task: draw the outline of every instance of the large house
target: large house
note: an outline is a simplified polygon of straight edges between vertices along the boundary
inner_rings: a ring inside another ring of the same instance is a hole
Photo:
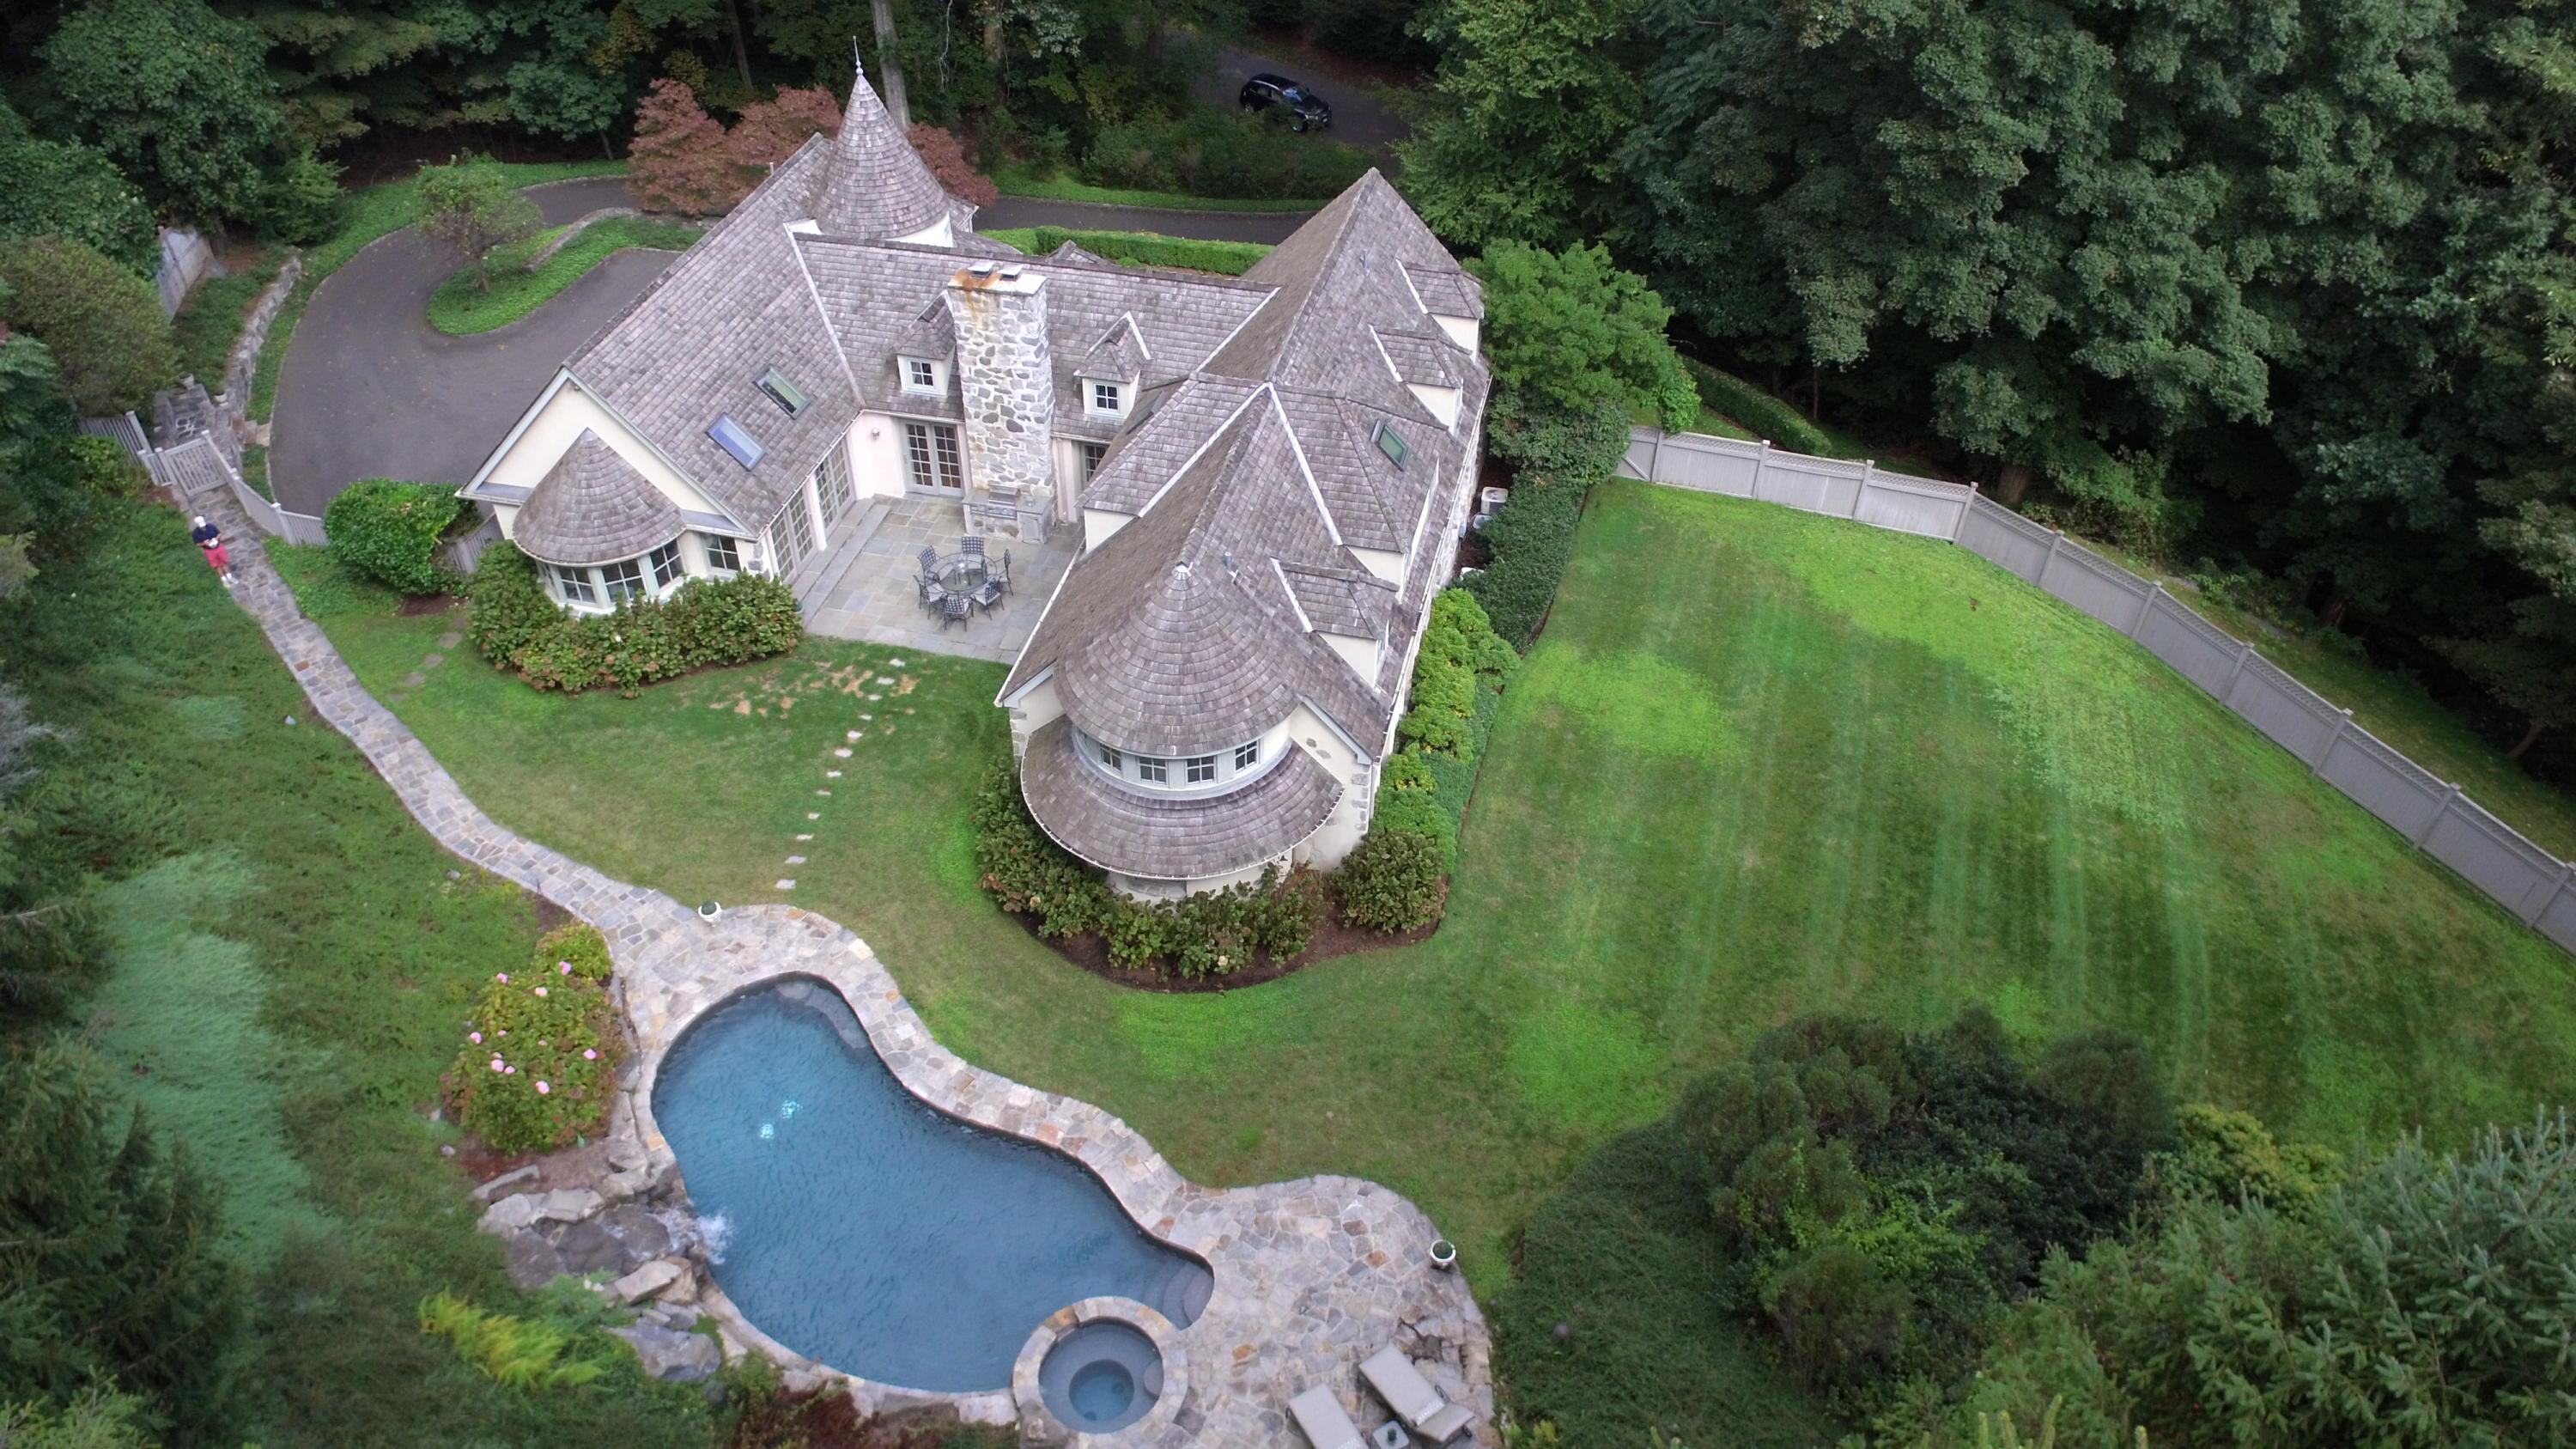
[[[1133,895],[1170,896],[1253,878],[1266,864],[1335,864],[1363,833],[1433,594],[1449,577],[1474,494],[1487,369],[1477,351],[1482,293],[1384,179],[1372,171],[1241,278],[1111,265],[1070,246],[1036,259],[972,231],[973,209],[941,189],[860,77],[838,136],[811,140],[563,366],[467,487],[569,610],[598,611],[674,589],[684,578],[752,571],[792,578],[853,528],[873,496],[955,498],[960,530],[1031,541],[1079,528],[1081,545],[1003,688],[1029,810],[1051,837]]]

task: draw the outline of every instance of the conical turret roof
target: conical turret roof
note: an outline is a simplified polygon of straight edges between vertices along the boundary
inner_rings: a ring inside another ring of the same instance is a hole
[[[674,503],[593,431],[586,429],[533,490],[514,521],[512,540],[528,556],[550,563],[581,566],[635,557],[676,539],[686,525]]]
[[[951,215],[951,200],[886,109],[862,72],[857,73],[828,164],[812,201],[813,216],[825,234],[882,240],[915,234]]]

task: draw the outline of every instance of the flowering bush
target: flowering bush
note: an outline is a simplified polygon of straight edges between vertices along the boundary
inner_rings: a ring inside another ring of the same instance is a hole
[[[514,1153],[568,1145],[578,1136],[597,1130],[604,1118],[624,1039],[605,988],[612,970],[603,937],[591,927],[571,924],[551,932],[539,941],[526,971],[498,974],[485,986],[465,1027],[466,1041],[444,1082],[460,1123],[498,1151]]]

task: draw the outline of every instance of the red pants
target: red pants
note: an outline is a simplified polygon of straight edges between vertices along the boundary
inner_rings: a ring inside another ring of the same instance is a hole
[[[203,551],[211,566],[218,572],[227,574],[231,571],[227,552],[221,542],[204,547]]]

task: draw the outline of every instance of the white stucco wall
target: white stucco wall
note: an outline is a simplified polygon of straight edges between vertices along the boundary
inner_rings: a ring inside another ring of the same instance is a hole
[[[900,421],[887,414],[863,411],[853,424],[848,442],[855,486],[862,497],[900,497],[905,491],[906,477]]]
[[[726,510],[707,498],[577,384],[560,387],[489,470],[485,481],[506,486],[536,487],[586,428],[595,433],[683,511],[725,515]],[[516,508],[494,508],[506,536],[510,536]]]

